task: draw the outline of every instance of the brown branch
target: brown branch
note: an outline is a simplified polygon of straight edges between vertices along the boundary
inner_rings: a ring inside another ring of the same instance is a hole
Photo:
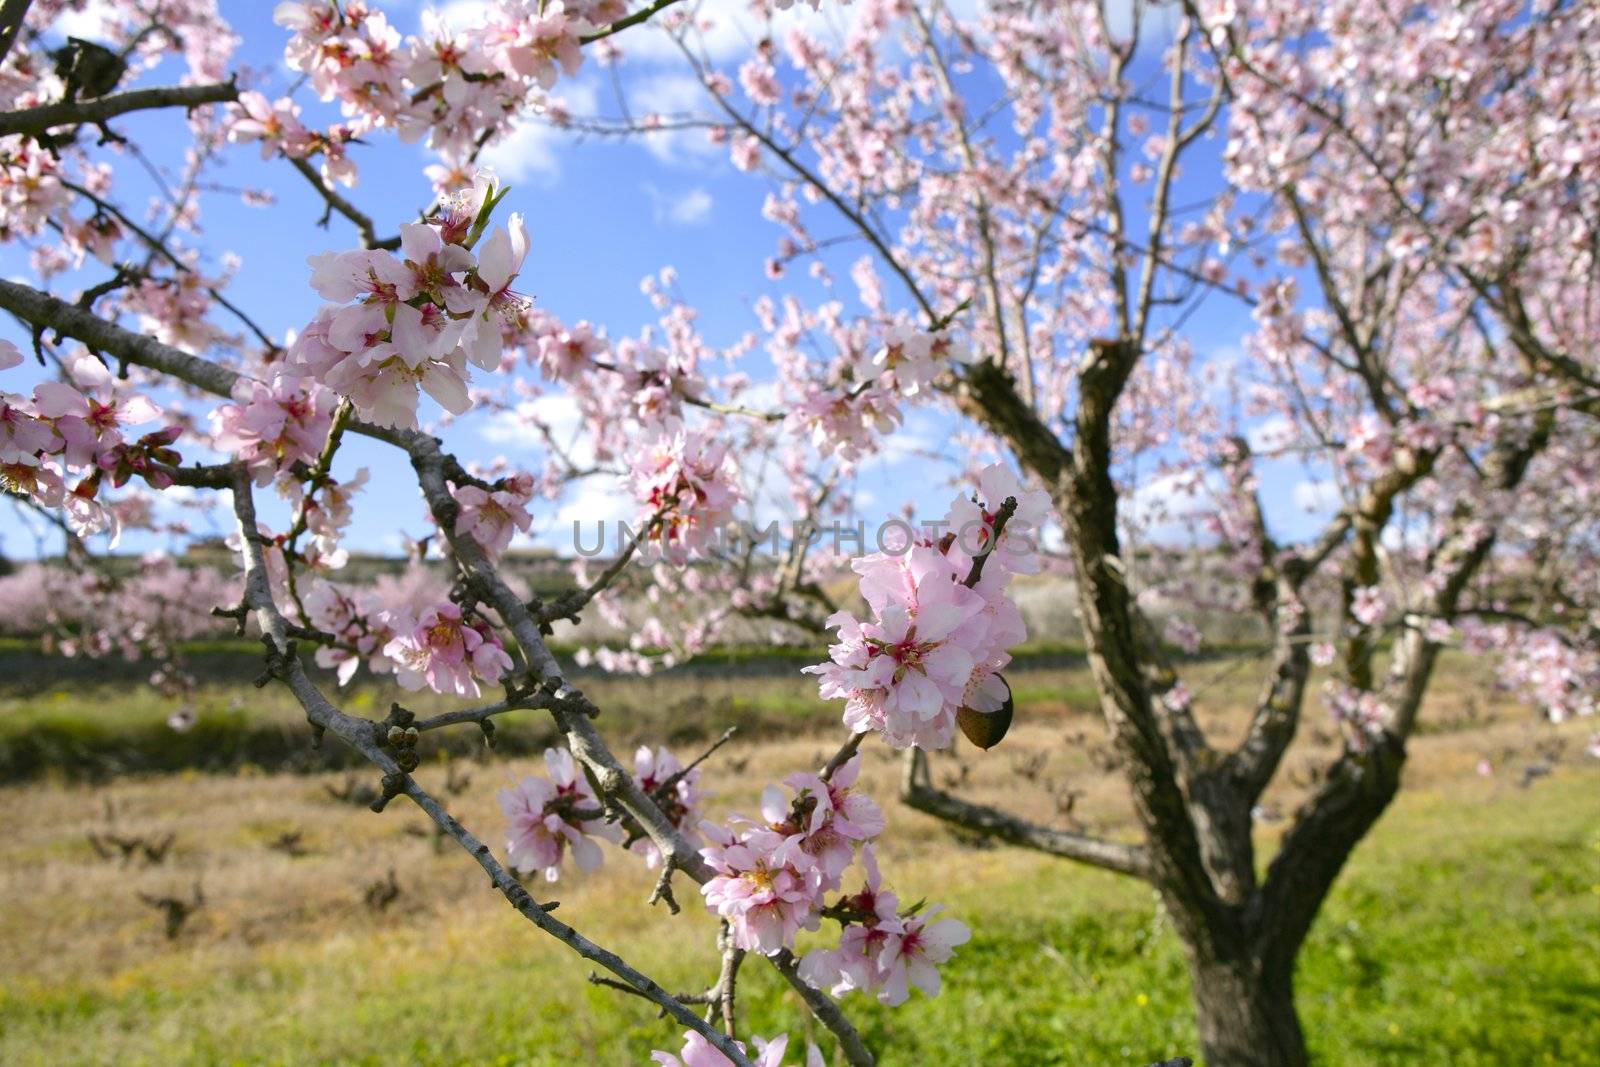
[[[584,958],[604,967],[681,1023],[697,1031],[734,1062],[750,1066],[734,1044],[709,1027],[649,977],[549,914],[496,859],[489,846],[472,835],[378,745],[371,721],[347,715],[330,704],[310,680],[285,633],[286,625],[273,600],[260,535],[257,531],[252,486],[248,473],[240,466],[233,488],[234,508],[244,549],[246,601],[275,652],[268,668],[292,690],[314,725],[333,732],[383,772],[385,798],[403,793],[421,808],[443,832],[457,841],[489,875],[492,884],[525,918]]]
[[[534,616],[541,625],[561,619],[576,620],[576,616],[601,592],[610,586],[629,564],[643,542],[649,539],[661,526],[669,509],[664,508],[654,513],[643,527],[602,573],[581,590],[573,590],[560,595],[551,604],[540,606]]]
[[[0,136],[22,134],[38,137],[56,127],[77,124],[101,124],[113,118],[130,112],[171,107],[192,108],[206,104],[235,101],[239,94],[238,86],[231,82],[193,86],[161,87],[134,90],[88,100],[59,102],[0,114]]]
[[[11,49],[19,37],[31,0],[6,0],[0,7],[0,64],[3,64]]]
[[[369,249],[393,249],[399,247],[399,238],[378,239],[373,219],[322,179],[317,169],[303,158],[285,157],[323,199],[330,211],[336,211],[354,224],[359,232],[363,247]],[[322,221],[325,226],[328,217],[325,213]]]
[[[735,736],[738,726],[729,726],[717,740],[691,762],[656,785],[651,792],[652,798],[659,801],[671,794],[678,784],[707,759]]]
[[[162,257],[180,273],[194,274],[194,269],[172,252],[161,238],[151,233],[133,220],[118,207],[75,182],[61,178],[61,185],[94,204],[96,208],[112,215],[146,245],[152,255]],[[271,337],[247,314],[213,286],[207,285],[204,289],[218,304],[226,309],[251,331],[269,352],[281,351],[281,346]],[[149,278],[148,269],[151,261],[147,259],[144,269],[120,267],[115,277],[104,285],[108,287],[119,287],[130,279],[140,277]],[[94,290],[90,290],[79,303],[86,308],[92,308]]]
[[[601,795],[637,824],[656,845],[664,860],[672,857],[679,869],[702,884],[715,873],[609,750],[590,719],[599,710],[567,681],[540,633],[538,622],[501,577],[475,538],[453,534],[458,506],[448,492],[447,479],[459,471],[459,463],[442,451],[439,440],[417,431],[375,426],[352,419],[348,431],[382,440],[407,452],[429,505],[462,568],[463,579],[480,599],[494,608],[515,638],[574,757],[591,773]],[[39,291],[0,278],[0,307],[38,326],[53,329],[135,364],[157,370],[220,396],[228,396],[241,374],[127,330]],[[308,679],[295,656],[279,666],[314,724],[332,731],[386,771],[400,774],[390,755],[374,747],[370,721],[345,715],[326,701]],[[807,984],[799,975],[791,954],[768,958],[834,1036],[851,1067],[871,1067],[876,1059],[831,997]],[[273,607],[265,618],[257,608],[258,621],[280,651],[289,642],[286,623]],[[272,601],[263,567],[246,572],[251,607]],[[262,555],[252,509],[249,522],[243,525],[248,550]]]
[[[1142,846],[1100,840],[1086,835],[1039,826],[993,807],[967,802],[931,785],[928,779],[926,756],[919,749],[913,748],[906,751],[900,796],[903,802],[914,809],[948,822],[994,837],[1012,844],[1148,880],[1153,876],[1149,851]]]
[[[833,756],[829,758],[819,772],[819,777],[825,782],[830,781],[833,775],[846,763],[856,755],[863,740],[868,736],[868,732],[860,732],[852,735]]]
[[[579,44],[586,45],[607,38],[646,21],[659,12],[681,1],[679,0],[653,0],[655,1],[642,8],[609,24],[593,33],[579,37]]]

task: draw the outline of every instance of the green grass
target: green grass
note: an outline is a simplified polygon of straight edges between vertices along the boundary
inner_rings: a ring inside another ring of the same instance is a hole
[[[1320,918],[1300,961],[1299,1004],[1316,1063],[1329,1067],[1446,1064],[1456,1067],[1590,1063],[1600,1036],[1600,801],[1594,772],[1573,769],[1497,800],[1469,791],[1404,796],[1356,855]],[[653,1046],[676,1049],[675,1028],[640,1001],[582,983],[587,966],[504,910],[457,919],[447,912],[310,941],[265,944],[245,964],[203,941],[130,970],[54,985],[36,978],[0,984],[0,1061],[9,1064],[431,1063],[639,1065]],[[944,886],[939,897],[976,931],[945,972],[946,993],[889,1011],[852,996],[846,1002],[886,1065],[1142,1064],[1195,1049],[1179,947],[1144,885],[1024,853],[943,848],[936,858],[897,857],[893,877],[906,883]],[[705,916],[692,907],[673,921],[635,905],[593,899],[567,885],[562,917],[626,954],[669,987],[695,988],[716,970]],[[805,1032],[805,1015],[769,970],[752,960],[740,985],[744,1026],[755,1033]]]
[[[45,656],[23,639],[0,639],[0,784],[49,777],[102,782],[118,775],[230,770],[245,766],[266,770],[312,771],[357,766],[360,758],[338,744],[312,751],[304,715],[280,686],[257,690],[245,684],[261,670],[259,647],[241,642],[196,642],[185,649],[186,662],[200,684],[183,702],[197,712],[198,724],[186,734],[173,733],[166,722],[179,703],[148,686],[149,666],[114,660],[77,661]],[[641,741],[694,745],[735,725],[745,738],[792,736],[837,721],[838,706],[819,699],[815,679],[799,669],[823,655],[816,651],[770,650],[763,656],[726,650],[687,667],[646,678],[575,674],[628,745]],[[1080,659],[1065,649],[1041,649],[1024,657],[1011,672],[1018,705],[1046,704],[1093,708],[1096,698]],[[321,686],[351,713],[377,717],[396,699],[422,716],[469,702],[398,690],[389,678],[363,678],[341,690],[330,673],[318,672]],[[524,715],[500,719],[496,744],[506,756],[538,751],[557,740],[544,716]],[[430,736],[422,743],[425,757],[443,749],[460,756],[482,746],[474,731],[453,731]]]

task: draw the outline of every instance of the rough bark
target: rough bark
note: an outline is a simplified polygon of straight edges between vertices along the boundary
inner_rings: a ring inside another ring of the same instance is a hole
[[[1201,1051],[1207,1067],[1305,1067],[1307,1061],[1304,1040],[1293,1002],[1292,975],[1266,965],[1243,945],[1239,954],[1226,959],[1191,959],[1192,990],[1197,1014]]]

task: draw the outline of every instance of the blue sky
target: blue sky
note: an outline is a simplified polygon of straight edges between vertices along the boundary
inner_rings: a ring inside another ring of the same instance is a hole
[[[749,307],[759,295],[779,293],[761,271],[779,233],[759,216],[768,183],[734,168],[698,131],[658,135],[646,141],[584,140],[531,124],[488,154],[487,161],[513,189],[504,209],[524,214],[533,245],[517,287],[568,322],[586,318],[622,337],[656,316],[639,287],[639,280],[669,264],[678,270],[678,287],[701,312],[700,326],[711,344],[728,344],[756,324]],[[268,208],[248,207],[234,191],[205,196],[200,243],[214,269],[223,250],[236,252],[243,261],[229,295],[275,336],[304,324],[320,305],[307,283],[306,255],[355,246],[354,230],[339,217],[320,231],[321,201],[280,161],[262,162],[249,146],[238,146],[211,178],[225,186],[270,188],[278,199]],[[365,465],[373,476],[346,543],[354,550],[395,552],[400,534],[426,531],[411,472],[392,449],[359,438],[344,447],[335,473],[346,475]],[[938,517],[952,492],[908,457],[923,449],[949,449],[949,419],[913,409],[903,438],[884,459],[867,464],[859,477],[861,516],[872,521],[910,497],[919,515]],[[380,135],[353,150],[361,165],[360,184],[348,194],[388,233],[432,196],[421,168],[433,159],[425,148]],[[701,110],[697,91],[662,34],[647,28],[623,36],[628,97],[637,107],[662,111]],[[271,22],[271,3],[223,0],[222,8],[244,41],[235,61],[253,71],[250,83],[273,96],[293,81],[280,62],[285,33]],[[1298,463],[1278,462],[1265,471],[1264,489],[1279,536],[1297,536],[1315,526],[1304,505],[1327,506],[1327,491]],[[536,510],[536,532],[543,544],[570,545],[573,516],[614,518],[632,512],[625,493],[611,484],[593,483]],[[493,420],[470,415],[449,429],[445,441],[467,458],[505,457],[524,466],[538,463],[540,447]],[[1187,326],[1198,352],[1211,358],[1230,358],[1250,320],[1239,304],[1213,299]],[[183,128],[175,115],[155,113],[123,119],[117,126],[157,160],[172,166],[183,146]],[[557,86],[573,114],[614,114],[608,70],[590,61],[578,78]],[[10,507],[0,507],[0,551],[13,558],[31,556],[40,544],[31,523]],[[137,209],[156,190],[148,177],[129,160],[117,162],[119,202]],[[749,31],[730,27],[709,38],[706,46],[730,74],[751,42]],[[25,250],[0,245],[0,274],[28,281]],[[419,4],[379,3],[402,33],[416,29]],[[53,289],[65,296],[105,275],[93,262],[91,271],[56,278]],[[7,373],[5,389],[25,392],[39,371],[30,364]],[[144,551],[164,543],[150,534],[125,537],[122,551]],[[850,245],[828,264],[841,279],[861,250]],[[841,19],[850,11],[825,5],[821,17],[800,6],[790,17]],[[26,348],[27,337],[6,319],[0,333]],[[168,68],[145,75],[142,85],[172,80]],[[266,508],[265,521],[282,526],[282,509]],[[794,270],[785,284],[805,286],[802,270]],[[308,106],[307,122],[332,121]],[[457,4],[455,16],[471,18],[471,4]],[[214,529],[227,529],[227,515],[216,515]],[[1201,176],[1213,163],[1195,164],[1194,179]],[[751,370],[759,375],[765,357],[756,355]],[[58,551],[58,539],[47,539],[43,551]]]

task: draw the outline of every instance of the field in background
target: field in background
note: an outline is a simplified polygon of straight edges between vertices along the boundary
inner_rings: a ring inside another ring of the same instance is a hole
[[[641,1064],[650,1048],[677,1048],[676,1030],[641,1001],[583,983],[588,966],[513,914],[459,849],[438,849],[419,812],[400,801],[380,816],[334,796],[367,785],[370,773],[265,771],[238,752],[228,771],[113,776],[116,762],[99,764],[100,781],[76,781],[71,747],[44,777],[0,787],[10,832],[0,842],[0,1063],[418,1063]],[[1298,1000],[1320,1064],[1574,1064],[1588,1061],[1600,1035],[1600,762],[1581,755],[1589,723],[1550,728],[1489,692],[1474,663],[1448,659],[1407,766],[1407,792],[1357,854],[1302,955]],[[928,895],[974,926],[975,936],[945,971],[945,995],[888,1011],[854,996],[846,1002],[889,1064],[1141,1064],[1194,1049],[1180,951],[1146,886],[1051,859],[963,838],[892,801],[896,765],[881,746],[868,745],[866,781],[890,817],[881,853],[887,878],[907,901]],[[840,737],[836,706],[819,704],[806,678],[723,663],[724,677],[594,681],[585,687],[606,710],[601,724],[615,741],[670,738],[682,756],[735,720],[744,732],[707,766],[713,813],[752,809],[761,785],[821,759]],[[1015,671],[1019,727],[998,750],[935,760],[937,780],[1050,823],[1076,823],[1111,837],[1130,833],[1127,802],[1090,702],[1087,676],[1063,655]],[[132,753],[159,742],[206,750],[269,723],[290,751],[304,751],[304,725],[276,691],[209,682],[196,706],[216,734],[160,735],[169,707],[113,676],[77,689],[38,670],[0,685],[0,752],[40,752],[40,733],[92,733]],[[682,886],[683,914],[672,919],[643,905],[653,879],[636,860],[610,849],[602,872],[529,888],[562,902],[560,916],[673,988],[700,989],[716,975],[712,923]],[[534,763],[531,755],[490,754],[466,731],[453,751],[435,750],[419,774],[470,827],[498,846],[502,833],[493,790]],[[1204,723],[1222,739],[1236,731],[1258,674],[1247,657],[1193,664],[1185,671]],[[1334,742],[1313,702],[1283,780],[1263,801],[1259,830],[1266,851]],[[753,960],[739,987],[747,1032],[805,1031],[795,997]],[[88,834],[175,840],[161,864],[99,857]],[[198,883],[206,901],[171,942],[145,896],[187,898]],[[373,687],[350,695],[352,710],[381,710],[389,695]],[[543,738],[534,712],[515,751],[531,751]],[[400,893],[380,909],[366,899],[383,895],[391,870]]]

